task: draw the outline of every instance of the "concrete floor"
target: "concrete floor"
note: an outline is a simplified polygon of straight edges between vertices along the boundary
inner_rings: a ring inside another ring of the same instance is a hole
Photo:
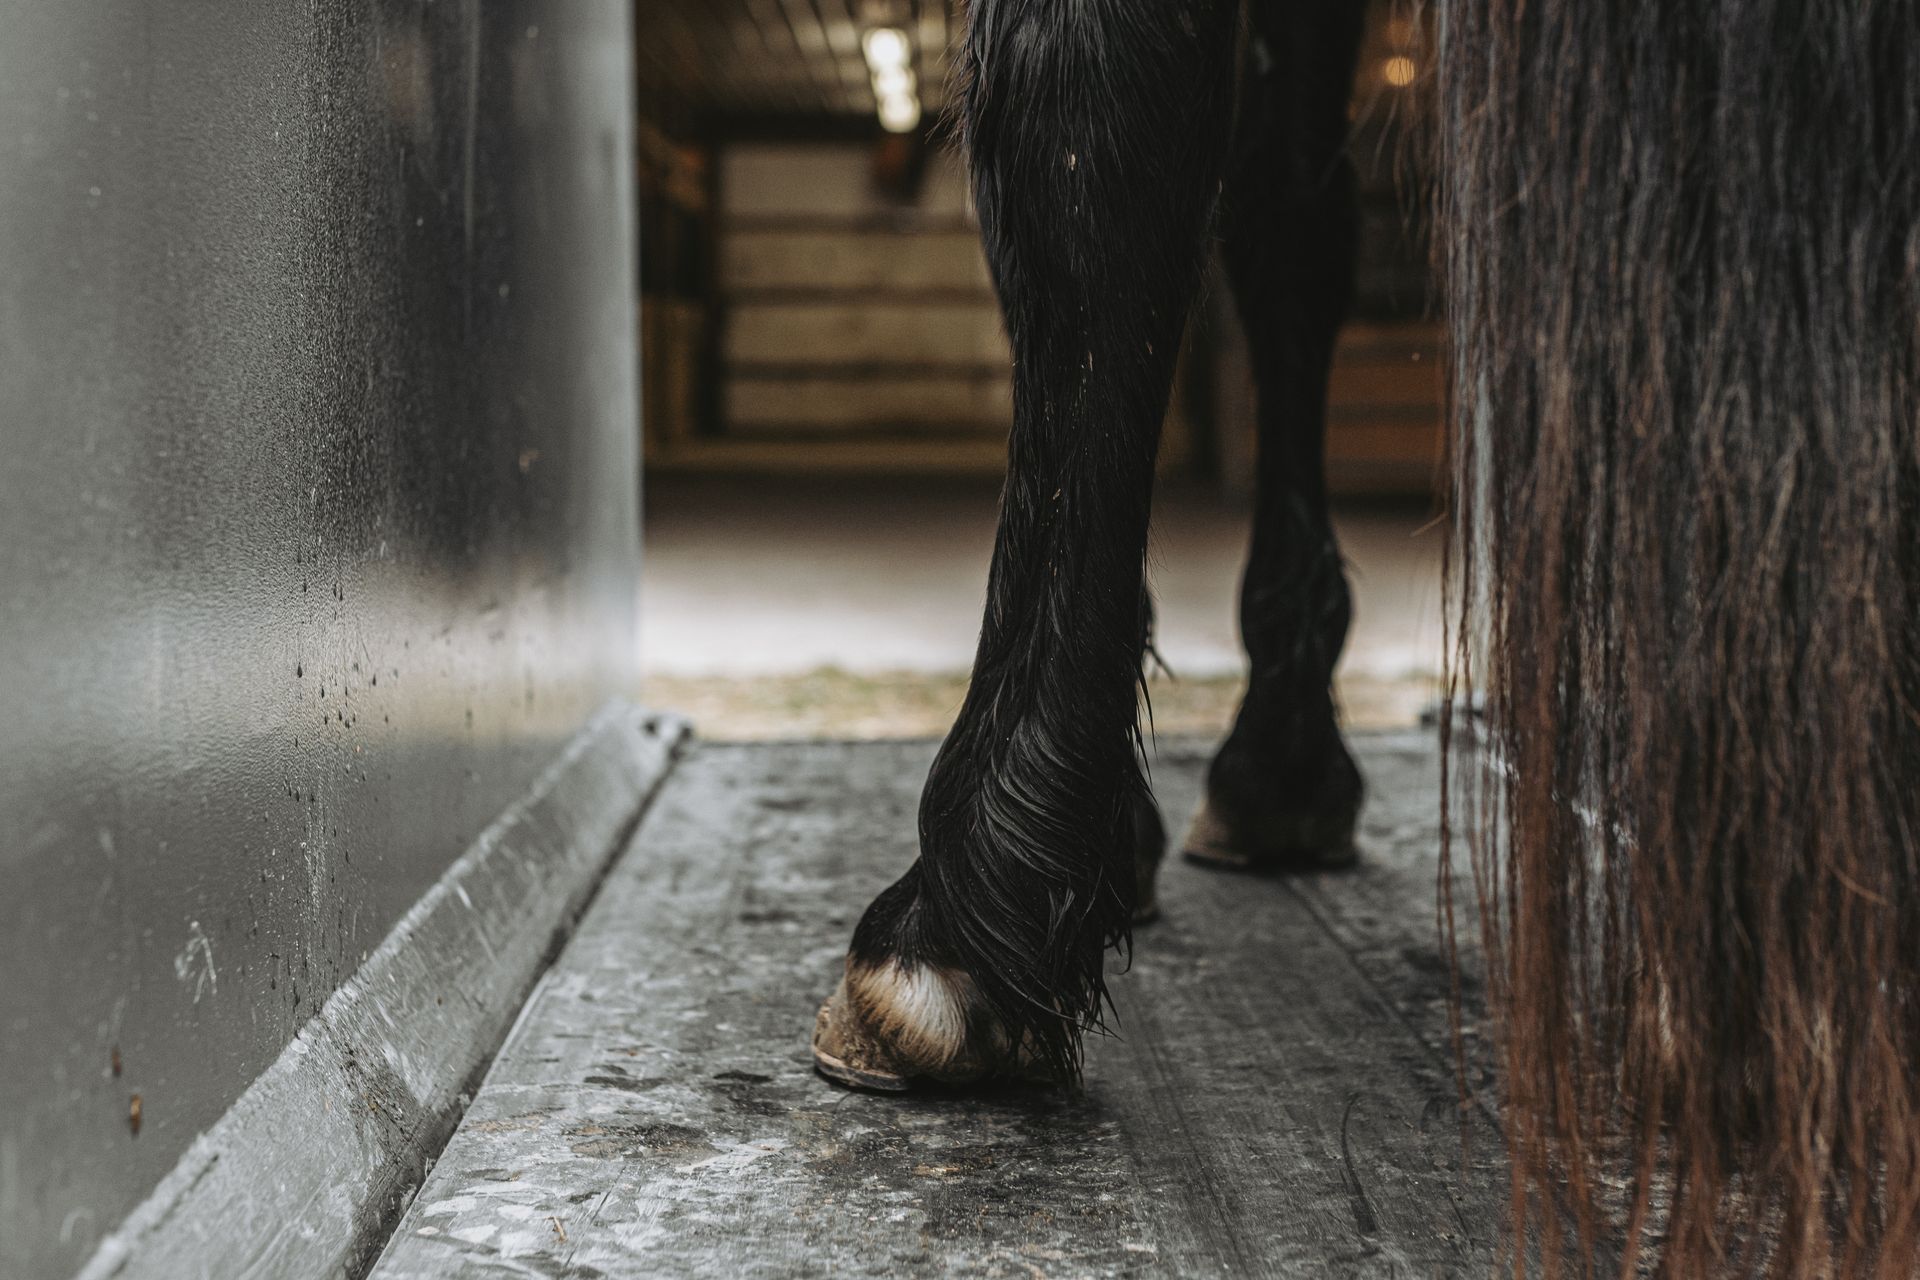
[[[1437,754],[1431,733],[1360,735],[1354,743],[1370,786],[1356,870],[1288,878],[1243,877],[1173,863],[1161,875],[1162,920],[1139,931],[1132,966],[1111,966],[1117,1036],[1090,1041],[1084,1090],[1005,1089],[956,1097],[848,1093],[813,1074],[807,1043],[816,1004],[834,985],[848,934],[863,905],[915,857],[914,799],[934,747],[926,742],[703,746],[679,764],[553,969],[545,976],[377,1266],[373,1280],[461,1277],[1161,1277],[1486,1276],[1496,1270],[1504,1197],[1501,1144],[1487,1112],[1484,1068],[1472,1071],[1474,1100],[1462,1106],[1450,1045],[1447,965],[1435,922]],[[1207,743],[1164,742],[1155,770],[1157,794],[1176,831],[1196,803]],[[1464,937],[1464,1030],[1473,1060],[1481,1061],[1474,941]]]
[[[998,500],[998,482],[978,480],[655,476],[648,480],[641,632],[649,700],[689,711],[709,736],[848,735],[940,732],[974,651]],[[1340,674],[1351,720],[1368,726],[1410,723],[1434,695],[1442,648],[1441,559],[1443,532],[1424,505],[1347,506],[1336,517],[1355,595],[1355,622]],[[1194,487],[1169,486],[1157,500],[1150,564],[1159,607],[1158,648],[1186,686],[1156,694],[1156,717],[1173,730],[1213,733],[1229,714],[1242,665],[1235,606],[1248,533],[1247,511]],[[795,678],[825,671],[863,679],[862,689],[795,683]],[[875,677],[888,682],[882,697],[869,686]]]

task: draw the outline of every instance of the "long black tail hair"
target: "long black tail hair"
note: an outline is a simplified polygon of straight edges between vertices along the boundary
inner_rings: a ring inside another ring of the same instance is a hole
[[[1616,1231],[1627,1271],[1650,1266],[1664,1274],[1911,1275],[1920,1254],[1920,321],[1920,0],[1463,0],[1440,10],[1442,248],[1454,336],[1456,686],[1485,693],[1487,732],[1453,757],[1451,794],[1463,799],[1485,935],[1515,1177],[1514,1227],[1544,1234],[1546,1259],[1562,1256],[1565,1214],[1586,1246]]]

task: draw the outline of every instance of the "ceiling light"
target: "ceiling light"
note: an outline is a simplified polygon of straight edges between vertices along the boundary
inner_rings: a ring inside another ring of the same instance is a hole
[[[883,27],[872,30],[865,35],[863,43],[865,55],[871,69],[877,74],[887,70],[905,68],[910,60],[911,48],[909,38],[903,30]]]
[[[917,86],[916,77],[912,71],[902,68],[893,68],[876,72],[873,77],[873,87],[876,98],[913,96]]]
[[[882,126],[891,133],[910,133],[918,127],[922,116],[922,108],[917,96],[907,94],[884,97],[879,103],[879,116]]]

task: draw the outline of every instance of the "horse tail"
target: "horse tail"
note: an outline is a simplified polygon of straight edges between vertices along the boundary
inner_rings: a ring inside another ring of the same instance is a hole
[[[1625,1248],[1621,1267],[1669,1274],[1908,1275],[1920,1253],[1920,312],[1920,0],[1472,0],[1440,7],[1441,253],[1452,319],[1456,535],[1451,573],[1452,688],[1484,696],[1485,732],[1454,735],[1447,788],[1473,870],[1514,1180],[1513,1227],[1539,1241],[1548,1271],[1571,1246]]]

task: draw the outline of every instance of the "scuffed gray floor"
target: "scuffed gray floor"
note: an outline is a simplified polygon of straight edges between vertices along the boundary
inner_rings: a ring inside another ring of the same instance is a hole
[[[1477,1106],[1462,1112],[1448,1044],[1447,975],[1435,920],[1437,752],[1427,735],[1360,738],[1370,788],[1360,871],[1297,879],[1247,879],[1170,863],[1163,876],[1164,921],[1140,932],[1134,966],[1114,980],[1119,1036],[1090,1043],[1084,1092],[1010,1090],[974,1097],[882,1097],[843,1092],[812,1074],[806,1038],[860,908],[912,860],[916,797],[931,743],[705,746],[683,761],[528,1009],[374,1273],[377,1277],[476,1276],[1486,1276],[1494,1264],[1503,1196],[1497,1137]],[[1172,827],[1191,813],[1206,756],[1199,743],[1161,744],[1153,775]]]

